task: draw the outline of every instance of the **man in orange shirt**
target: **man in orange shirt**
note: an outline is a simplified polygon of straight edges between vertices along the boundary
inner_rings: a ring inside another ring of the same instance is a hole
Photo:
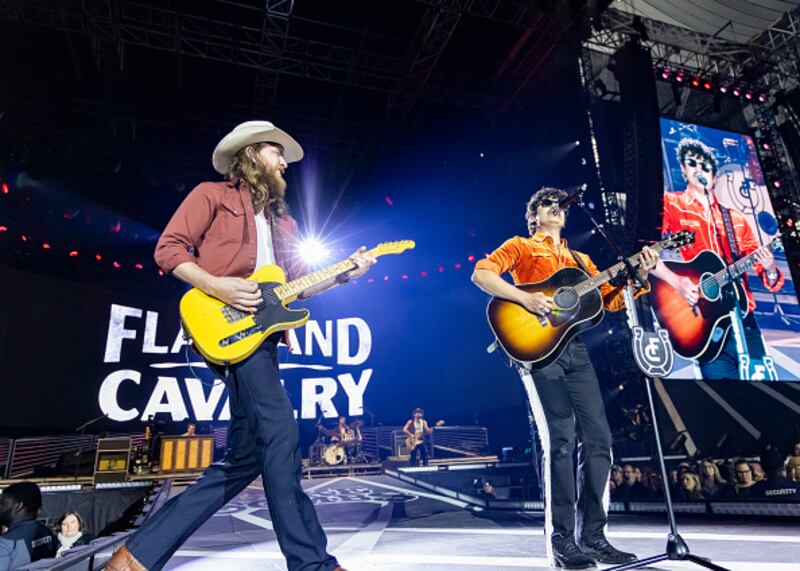
[[[685,191],[667,193],[664,198],[662,233],[667,234],[685,230],[694,232],[695,240],[693,244],[681,249],[682,258],[690,260],[706,249],[713,251],[727,264],[731,264],[733,260],[729,242],[734,242],[740,256],[746,256],[761,247],[744,214],[728,208],[734,235],[728,238],[721,206],[714,192],[718,167],[714,150],[698,140],[688,138],[681,141],[676,150],[687,185]],[[721,352],[715,360],[699,365],[704,379],[739,379],[739,358],[734,335],[729,333]],[[698,284],[685,277],[678,276],[663,263],[659,263],[653,272],[654,276],[663,280],[673,287],[693,306],[697,304],[700,294]],[[753,268],[768,291],[777,292],[782,288],[785,281],[770,251],[766,250],[756,257],[759,262]],[[760,331],[753,315],[756,305],[745,276],[741,281],[748,300],[748,314],[742,318],[748,345],[756,353],[765,353]]]
[[[597,563],[622,564],[635,561],[635,555],[617,550],[605,538],[607,490],[611,460],[611,437],[598,381],[584,343],[577,337],[564,350],[560,357],[550,365],[531,372],[533,387],[526,386],[544,451],[545,525],[548,559],[557,567],[567,569],[590,569]],[[530,237],[515,237],[508,240],[490,255],[476,264],[472,279],[476,285],[491,295],[518,303],[530,312],[544,316],[554,308],[553,298],[539,292],[531,293],[515,288],[500,275],[508,271],[516,284],[540,282],[564,267],[582,268],[593,276],[600,272],[587,255],[570,250],[561,235],[567,215],[558,205],[568,195],[562,190],[544,187],[530,197],[526,213]],[[599,288],[606,308],[615,311],[624,307],[623,291],[606,283]],[[659,258],[653,249],[646,247],[642,250],[639,276],[644,280]],[[577,433],[579,442],[578,487],[578,513],[576,518],[576,479],[572,456]]]

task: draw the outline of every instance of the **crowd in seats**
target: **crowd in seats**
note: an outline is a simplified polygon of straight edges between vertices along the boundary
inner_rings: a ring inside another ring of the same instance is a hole
[[[668,482],[673,499],[680,501],[761,501],[800,502],[800,441],[787,457],[773,447],[764,449],[757,460],[741,458],[734,458],[724,461],[707,458],[694,462],[686,460],[679,463],[675,469],[669,471]],[[617,465],[612,466],[609,484],[612,501],[633,501],[663,498],[663,480],[660,474],[647,466],[638,466],[628,463],[621,466]]]
[[[42,506],[42,497],[40,487],[32,482],[19,482],[6,487],[0,496],[0,571],[12,571],[38,560],[62,556],[71,548],[89,543],[94,537],[89,533],[83,518],[78,512],[72,511],[66,513],[58,519],[55,531],[36,518]]]

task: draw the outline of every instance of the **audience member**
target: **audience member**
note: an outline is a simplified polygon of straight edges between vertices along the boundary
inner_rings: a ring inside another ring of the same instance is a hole
[[[0,499],[0,525],[9,528],[0,538],[0,571],[12,571],[34,561],[55,556],[56,542],[52,532],[48,527],[35,519],[42,504],[41,490],[34,482],[19,482],[5,488]]]
[[[749,464],[746,460],[740,459],[733,463],[734,478],[722,495],[722,499],[750,499],[754,494],[757,495],[763,487],[763,483],[757,483],[753,477],[753,471]]]
[[[749,464],[753,473],[753,478],[756,483],[763,480],[767,477],[761,463],[757,462],[750,462]]]
[[[719,468],[715,462],[710,458],[706,458],[701,463],[701,478],[702,484],[701,488],[705,498],[709,500],[718,499],[723,492],[727,483],[722,477],[720,473]]]
[[[681,500],[701,500],[705,499],[698,475],[690,471],[685,471],[681,476],[681,485],[676,495],[676,499]]]
[[[84,545],[88,544],[94,537],[88,531],[84,521],[78,512],[70,511],[65,514],[61,517],[57,527],[58,532],[57,537],[59,544],[58,548],[56,552],[56,557],[61,557],[65,551],[75,546]]]
[[[622,468],[618,465],[614,464],[611,468],[610,475],[610,484],[613,489],[619,488],[623,483],[623,479]]]
[[[775,450],[767,450],[761,454],[762,463],[766,474],[766,481],[759,491],[758,497],[762,498],[769,501],[790,502],[795,502],[800,501],[800,484],[794,482],[787,478],[784,471],[784,466],[781,455]]]
[[[790,479],[795,482],[800,483],[800,455],[794,455],[789,458],[787,465],[787,474]]]
[[[638,500],[649,499],[649,493],[643,484],[637,480],[637,476],[634,467],[630,464],[625,464],[622,471],[623,475],[623,484],[615,489],[616,495],[612,499],[619,500]]]

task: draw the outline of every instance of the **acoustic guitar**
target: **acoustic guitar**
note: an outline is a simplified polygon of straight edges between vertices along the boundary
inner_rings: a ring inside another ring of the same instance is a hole
[[[529,293],[540,292],[553,297],[554,302],[553,309],[545,316],[530,313],[522,306],[514,302],[496,297],[492,298],[487,307],[487,318],[497,340],[508,355],[516,361],[536,369],[545,367],[557,360],[567,345],[578,333],[594,326],[602,320],[604,309],[599,287],[619,275],[625,269],[625,262],[621,261],[592,277],[581,269],[570,267],[561,269],[547,279],[536,283],[517,285],[517,288]],[[651,246],[656,252],[682,247],[693,242],[694,234],[688,231],[681,231]],[[634,268],[638,268],[640,262],[638,253],[626,259]]]
[[[675,273],[699,285],[700,294],[698,304],[692,308],[678,291],[664,281],[654,277],[652,283],[651,302],[659,324],[668,331],[675,352],[686,359],[695,359],[702,363],[713,361],[719,355],[732,326],[731,312],[736,310],[742,318],[748,314],[748,301],[739,277],[754,266],[758,252],[783,248],[779,238],[775,239],[728,266],[714,251],[704,250],[688,261],[664,261],[665,265]]]
[[[184,329],[191,339],[196,350],[210,362],[222,365],[240,362],[252,354],[270,334],[302,326],[310,317],[308,309],[289,309],[288,304],[295,300],[304,290],[357,268],[354,261],[347,259],[287,283],[283,269],[276,265],[267,265],[257,270],[247,279],[258,282],[262,298],[262,302],[253,314],[235,308],[194,288],[187,292],[180,301],[180,313]],[[415,247],[415,243],[409,240],[382,243],[367,252],[375,257],[391,254],[399,254]]]

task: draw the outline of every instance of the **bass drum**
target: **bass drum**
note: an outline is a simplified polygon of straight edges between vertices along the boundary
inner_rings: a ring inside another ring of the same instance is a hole
[[[322,458],[326,464],[331,465],[331,466],[340,464],[344,461],[345,453],[342,447],[336,444],[330,444],[322,451]]]

